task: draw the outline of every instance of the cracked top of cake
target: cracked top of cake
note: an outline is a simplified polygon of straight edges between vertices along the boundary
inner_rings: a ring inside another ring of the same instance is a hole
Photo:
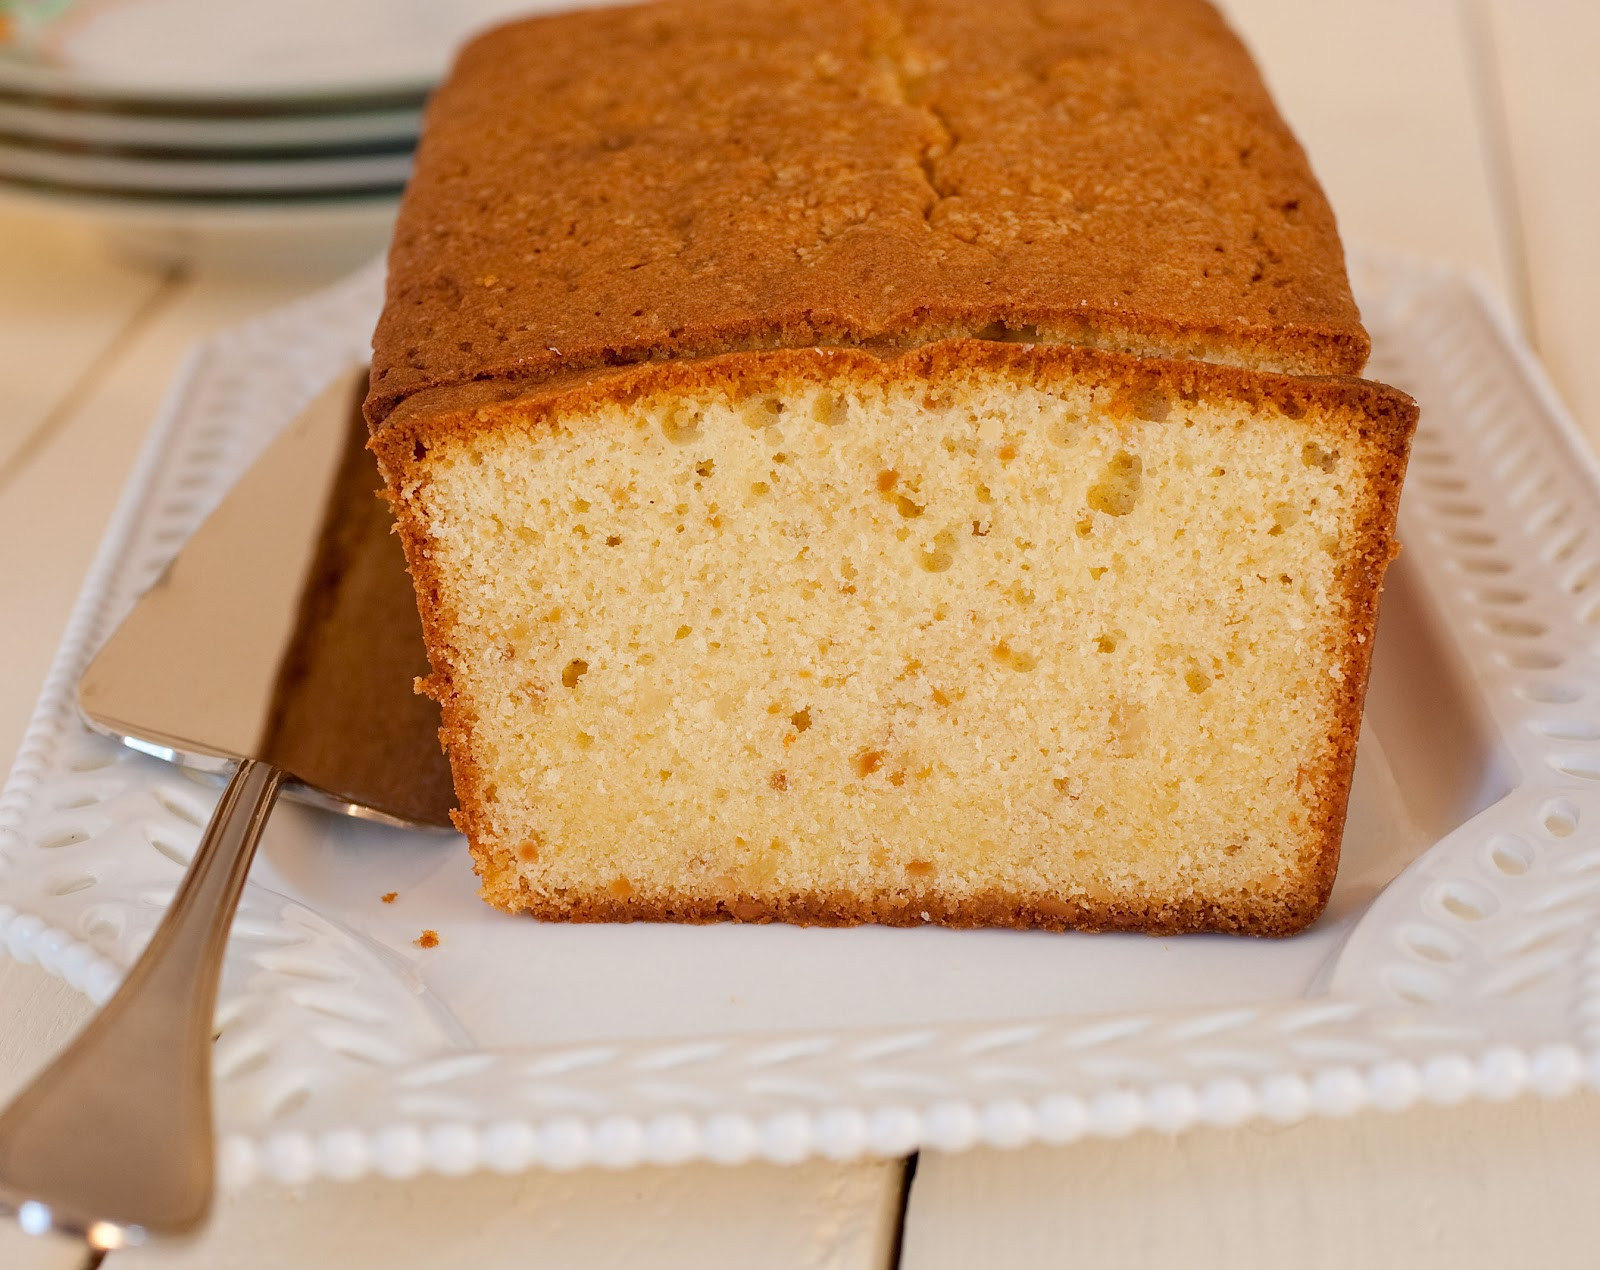
[[[490,380],[530,387],[607,367],[757,348],[850,345],[889,350],[949,336],[1074,343],[1307,374],[1358,374],[1368,352],[1329,205],[1242,46],[1204,0],[663,0],[659,4],[543,17],[497,28],[470,44],[434,100],[391,250],[387,303],[375,337],[369,420],[378,425],[398,403],[425,391]]]

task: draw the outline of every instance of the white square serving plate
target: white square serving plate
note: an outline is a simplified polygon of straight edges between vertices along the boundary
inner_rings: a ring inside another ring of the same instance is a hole
[[[1415,393],[1424,410],[1400,517],[1404,550],[1389,576],[1339,880],[1325,916],[1292,940],[784,926],[544,925],[485,907],[458,837],[391,830],[286,804],[274,814],[232,932],[218,1006],[215,1069],[225,1182],[565,1166],[894,1154],[1240,1122],[1575,1088],[1600,1076],[1600,475],[1530,358],[1482,288],[1441,268],[1358,255],[1357,290],[1376,348],[1371,373]],[[217,796],[216,785],[92,735],[75,716],[72,689],[86,658],[275,431],[365,349],[382,294],[376,266],[323,293],[211,340],[194,352],[136,472],[88,581],[0,804],[0,946],[104,1000],[151,933]]]

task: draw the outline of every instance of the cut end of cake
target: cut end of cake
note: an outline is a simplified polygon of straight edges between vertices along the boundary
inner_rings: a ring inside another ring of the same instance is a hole
[[[1334,876],[1375,610],[1413,409],[1401,393],[1353,380],[1300,380],[1090,351],[963,340],[882,359],[857,350],[786,350],[632,369],[387,429],[378,439],[424,611],[462,813],[487,900],[552,918],[922,923],[1292,933],[1321,911]]]

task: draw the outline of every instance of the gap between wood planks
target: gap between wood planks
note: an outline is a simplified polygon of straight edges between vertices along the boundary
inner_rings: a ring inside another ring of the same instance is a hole
[[[107,378],[124,353],[145,328],[170,306],[191,278],[188,269],[176,267],[164,272],[158,284],[134,311],[120,329],[89,362],[84,371],[58,401],[0,464],[0,498],[50,441],[61,427]]]
[[[1456,0],[1470,76],[1475,88],[1473,95],[1486,170],[1489,174],[1494,215],[1511,286],[1510,300],[1530,346],[1540,351],[1537,315],[1525,229],[1520,204],[1516,166],[1510,138],[1507,103],[1496,51],[1493,24],[1487,0]]]
[[[902,1161],[902,1176],[895,1216],[895,1226],[890,1244],[886,1265],[888,1270],[900,1270],[905,1239],[906,1225],[912,1191],[920,1157],[920,1152],[914,1152]]]

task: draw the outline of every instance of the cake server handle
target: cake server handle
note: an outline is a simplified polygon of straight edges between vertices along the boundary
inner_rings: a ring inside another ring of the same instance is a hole
[[[208,1215],[215,1183],[210,1074],[213,1016],[224,947],[255,849],[284,777],[271,764],[246,759],[227,786],[172,903],[146,948],[110,1000],[45,1071],[0,1114],[0,1207],[13,1211],[27,1232],[76,1234],[101,1251],[139,1244],[150,1236],[185,1235],[198,1230]]]

